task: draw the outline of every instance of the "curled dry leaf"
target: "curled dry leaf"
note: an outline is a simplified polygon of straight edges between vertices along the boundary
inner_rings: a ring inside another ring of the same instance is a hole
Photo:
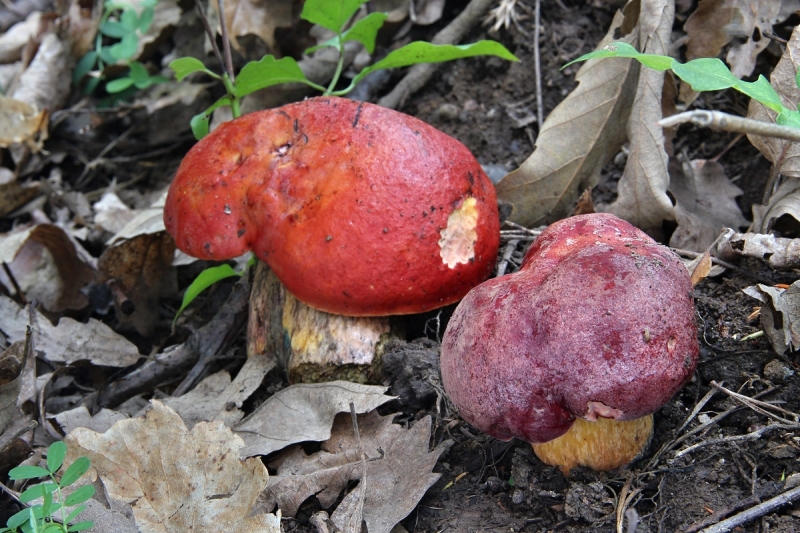
[[[40,188],[38,184],[23,185],[16,181],[8,181],[10,182],[0,184],[0,217],[4,217],[35,199],[40,193]],[[4,135],[2,132],[4,125],[2,117],[0,117],[0,138]],[[1,101],[3,96],[0,96]]]
[[[86,262],[76,248],[76,245],[60,227],[50,224],[40,224],[16,233],[0,236],[0,261],[7,264],[17,284],[28,301],[35,300],[43,305],[48,311],[59,312],[68,309],[82,309],[88,305],[88,300],[81,290],[94,279],[94,267]],[[0,271],[0,282],[11,292],[15,292],[15,287],[4,271]]]
[[[37,11],[32,13],[23,21],[16,24],[3,34],[0,34],[0,63],[9,63],[17,61],[21,59],[22,50],[29,41],[37,36],[40,30],[42,15]]]
[[[104,251],[98,262],[98,276],[97,283],[111,283],[117,317],[122,328],[135,330],[145,336],[150,336],[159,317],[158,312],[159,301],[163,297],[174,296],[178,291],[176,271],[172,265],[175,252],[175,242],[166,231],[155,233],[143,234],[115,244]]]
[[[51,362],[68,364],[80,360],[89,360],[94,364],[102,366],[121,367],[133,365],[141,357],[135,345],[98,320],[91,319],[85,324],[68,317],[62,317],[57,326],[53,326],[46,318],[34,312],[35,321],[33,325],[36,352],[43,352],[45,359]],[[28,323],[29,311],[28,307],[20,308],[12,299],[0,295],[0,330],[12,342],[24,339]]]
[[[67,465],[82,455],[90,458],[93,470],[104,480],[110,498],[131,504],[137,527],[143,532],[186,531],[220,532],[245,531],[280,532],[279,516],[264,514],[249,516],[258,495],[265,487],[269,476],[263,463],[257,459],[240,460],[238,454],[244,442],[220,422],[199,423],[190,432],[176,413],[158,401],[152,401],[152,409],[145,417],[119,421],[102,435],[82,427],[75,430],[64,439],[68,446]]]
[[[796,65],[800,65],[800,25],[793,30],[790,40],[780,60],[773,70],[770,76],[770,82],[781,97],[782,103],[790,109],[796,109],[796,103],[800,101],[800,90],[796,83],[797,69]],[[773,174],[780,174],[796,178],[800,177],[800,144],[778,138],[747,135],[750,142],[774,165]],[[776,114],[755,100],[751,98],[748,110],[748,118],[761,121],[774,123]]]
[[[364,385],[343,381],[336,381],[322,384],[296,384],[280,391],[261,404],[257,409],[233,428],[244,440],[246,445],[242,452],[242,456],[265,455],[284,448],[292,444],[305,441],[323,441],[330,437],[335,415],[341,412],[349,412],[351,402],[358,414],[370,411],[395,398],[385,395],[387,387]]]
[[[503,178],[497,185],[498,200],[513,205],[512,220],[527,227],[534,227],[553,222],[568,215],[581,191],[594,185],[602,167],[619,150],[626,138],[625,126],[628,121],[639,72],[638,62],[607,58],[588,61],[582,65],[576,76],[579,85],[548,115],[537,138],[534,152],[520,167]],[[615,16],[608,33],[599,45],[598,50],[613,40],[631,41],[636,37],[633,33],[615,39],[621,27],[636,24],[618,12]]]
[[[47,33],[42,38],[37,52],[33,60],[25,71],[20,76],[18,82],[8,89],[9,94],[16,100],[30,104],[38,110],[47,110],[51,112],[62,108],[69,96],[72,79],[72,74],[71,70],[72,56],[68,45],[53,33]]]
[[[663,129],[657,123],[662,117],[662,92],[664,85],[664,72],[651,69],[641,69],[634,101],[627,128],[628,137],[630,141],[630,151],[623,175],[619,180],[617,200],[606,209],[610,212],[651,234],[658,234],[661,230],[663,221],[676,219],[672,203],[667,193],[669,185],[668,160]],[[672,24],[674,17],[674,1],[669,0],[641,2],[641,13],[634,33],[638,33],[638,41],[643,52],[651,54],[668,55]]]
[[[753,212],[753,222],[751,228],[752,232],[769,233],[781,225],[781,218],[785,216],[800,222],[800,177],[786,177],[770,197],[767,205],[754,204],[752,208]]]
[[[800,347],[800,282],[795,282],[786,290],[762,284],[745,288],[744,293],[762,302],[760,315],[761,325],[773,349],[779,354],[783,354],[788,350],[794,351]]]
[[[331,518],[334,523],[347,523],[349,517],[342,514],[350,513],[358,505],[347,505],[348,501],[363,497],[362,515],[370,533],[387,533],[414,508],[427,490],[440,476],[431,472],[441,451],[429,451],[431,419],[427,416],[408,429],[391,422],[395,415],[381,416],[373,411],[357,417],[360,441],[355,436],[351,417],[346,414],[337,416],[330,439],[322,443],[322,450],[307,456],[300,446],[295,446],[282,453],[269,465],[277,469],[277,474],[271,477],[262,503],[267,509],[277,505],[288,515],[293,516],[304,500],[313,495],[318,497],[323,507],[327,508],[332,505],[351,480],[359,480],[362,490],[366,484],[366,491],[360,495],[357,487],[343,501]],[[366,466],[362,461],[361,450],[366,456]]]
[[[767,261],[772,268],[779,269],[791,269],[800,267],[800,239],[780,238],[770,234],[754,233],[736,233],[731,231],[729,236],[719,243],[717,253],[720,258],[727,260],[734,259],[738,256],[758,258]]]

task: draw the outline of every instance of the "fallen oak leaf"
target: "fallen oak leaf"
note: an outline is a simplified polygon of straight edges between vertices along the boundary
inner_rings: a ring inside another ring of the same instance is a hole
[[[132,505],[136,525],[142,533],[193,530],[206,532],[251,531],[278,533],[280,516],[264,514],[251,516],[250,512],[258,495],[266,485],[269,476],[265,466],[257,459],[239,460],[239,451],[244,442],[220,422],[200,422],[190,432],[175,412],[158,401],[152,401],[152,409],[144,417],[120,421],[103,434],[79,427],[65,437],[68,446],[67,465],[83,455],[90,458],[93,471],[103,479],[110,497]]]

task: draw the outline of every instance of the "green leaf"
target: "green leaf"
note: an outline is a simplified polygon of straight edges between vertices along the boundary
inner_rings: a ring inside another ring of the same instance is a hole
[[[367,0],[306,0],[300,17],[314,24],[318,24],[337,33],[341,33],[342,28],[358,9]]]
[[[136,31],[138,24],[138,16],[136,12],[133,8],[126,8],[122,13],[120,20],[122,26],[126,31],[126,33],[132,33]]]
[[[42,483],[42,484],[33,486],[28,488],[20,494],[19,499],[24,503],[30,502],[42,497],[49,492],[51,493],[59,487],[54,483]]]
[[[674,62],[672,67],[675,74],[682,80],[690,84],[693,90],[700,92],[726,89],[734,86],[740,82],[730,71],[726,65],[718,58],[699,58],[684,64],[678,62]]]
[[[779,95],[763,75],[759,75],[758,79],[753,82],[745,82],[741,80],[733,87],[753,99],[761,103],[776,112],[780,113],[784,108]]]
[[[218,100],[203,112],[196,115],[190,120],[190,127],[197,140],[200,140],[208,134],[209,130],[209,119],[214,110],[224,106],[231,106],[231,99],[227,97],[223,97]]]
[[[32,514],[32,508],[25,508],[10,517],[7,521],[7,526],[13,529],[14,528],[20,527],[23,523],[28,522]]]
[[[117,59],[111,52],[111,46],[101,47],[100,52],[100,57],[103,62],[110,64],[116,63]]]
[[[9,471],[8,476],[10,480],[15,480],[30,479],[42,477],[48,477],[50,473],[44,468],[37,466],[32,466],[25,465],[16,467]]]
[[[99,30],[102,34],[112,38],[121,38],[128,33],[121,23],[116,21],[108,20],[99,26]]]
[[[674,61],[671,57],[652,54],[644,54],[639,52],[630,44],[623,42],[615,42],[607,45],[602,49],[584,55],[574,60],[567,63],[562,69],[577,62],[598,58],[610,58],[614,57],[635,59],[646,66],[652,69],[662,71],[671,69]]]
[[[780,125],[789,127],[800,128],[800,112],[784,108],[776,118],[776,123]]]
[[[319,88],[307,79],[294,59],[288,56],[276,61],[273,55],[266,55],[260,61],[247,63],[240,72],[235,81],[235,88],[236,96],[240,98],[258,90],[274,85],[291,82],[301,82]]]
[[[55,473],[61,466],[66,455],[67,447],[63,441],[57,441],[50,445],[47,454],[47,468],[51,473]]]
[[[134,79],[127,77],[116,79],[111,81],[106,84],[106,91],[111,94],[118,93],[125,90],[134,85]]]
[[[72,484],[88,471],[91,463],[88,457],[83,456],[75,460],[67,469],[62,476],[60,481],[61,487],[66,487]]]
[[[351,85],[355,85],[369,73],[375,70],[402,67],[420,63],[435,63],[482,55],[490,55],[513,61],[519,60],[501,44],[491,40],[484,40],[475,43],[463,45],[437,45],[426,42],[413,42],[389,53],[386,57],[361,71],[353,80]]]
[[[77,505],[85,502],[89,500],[95,493],[95,486],[86,484],[80,487],[70,494],[65,500],[64,505],[69,507]]]
[[[385,13],[376,13],[370,14],[354,23],[347,31],[342,34],[342,39],[344,42],[353,41],[357,41],[363,44],[366,50],[371,54],[374,52],[377,33],[384,23],[388,15]]]
[[[122,60],[127,60],[133,57],[136,52],[138,45],[138,37],[134,34],[126,34],[120,42],[110,47],[110,53],[115,59],[115,61]]]
[[[137,87],[142,88],[140,85],[146,82],[149,78],[149,74],[145,66],[141,63],[137,61],[132,61],[129,65],[130,71],[129,76],[134,82]]]
[[[94,521],[84,521],[73,525],[69,526],[68,531],[73,532],[83,531],[94,527]]]
[[[66,519],[67,523],[71,522],[82,512],[86,509],[87,505],[84,504],[74,508],[68,515]]]
[[[208,268],[203,271],[197,276],[186,290],[181,306],[177,312],[173,323],[187,306],[205,290],[217,282],[230,277],[243,275],[237,272],[228,264],[223,264],[215,267]]]
[[[201,61],[193,57],[184,57],[171,61],[168,66],[175,72],[177,81],[180,81],[188,75],[194,72],[203,72],[216,79],[220,79],[220,76],[208,70]]]
[[[89,95],[93,93],[103,78],[99,76],[97,77],[90,77],[87,81],[82,92],[87,95]]]
[[[77,63],[73,72],[73,83],[77,84],[87,74],[94,68],[97,58],[97,51],[91,50],[85,54]]]
[[[138,29],[141,34],[147,33],[152,22],[154,17],[154,9],[151,7],[146,7],[142,12],[139,18]]]

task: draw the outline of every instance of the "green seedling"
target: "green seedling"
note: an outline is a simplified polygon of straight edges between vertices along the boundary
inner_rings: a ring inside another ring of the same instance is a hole
[[[753,82],[743,81],[735,77],[724,63],[719,58],[698,58],[683,64],[668,56],[640,53],[632,45],[622,42],[614,42],[601,49],[584,55],[566,64],[563,68],[578,62],[599,58],[621,57],[635,59],[648,68],[661,71],[672,70],[677,77],[691,85],[692,89],[698,92],[712,91],[732,88],[759,102],[769,109],[777,113],[776,121],[779,125],[800,128],[800,113],[784,107],[778,94],[765,77],[761,75]],[[800,88],[800,72],[796,78],[796,83]]]
[[[95,48],[84,55],[78,62],[73,72],[73,82],[78,84],[88,75],[88,80],[83,88],[85,94],[92,94],[105,78],[104,71],[108,65],[122,65],[128,68],[122,76],[106,82],[104,89],[118,100],[129,97],[137,90],[146,88],[154,84],[168,81],[161,75],[151,76],[143,64],[132,59],[138,48],[140,36],[147,32],[153,20],[155,6],[158,0],[145,0],[141,2],[142,10],[140,15],[133,6],[117,0],[106,0],[102,17],[95,43]],[[111,44],[103,45],[104,40],[119,40]]]
[[[25,533],[66,533],[86,530],[94,526],[93,521],[84,521],[69,525],[86,507],[85,503],[95,494],[95,488],[91,485],[84,485],[75,490],[65,499],[62,493],[63,489],[73,484],[89,470],[90,460],[86,457],[81,457],[71,464],[58,480],[55,475],[62,465],[68,448],[63,441],[52,443],[48,450],[46,468],[35,466],[19,466],[11,470],[8,475],[10,480],[20,480],[42,478],[49,478],[50,481],[30,487],[22,492],[19,499],[24,504],[41,498],[42,502],[22,510],[9,518],[5,527],[0,529],[0,533],[21,531]],[[55,517],[60,510],[60,520]]]
[[[381,13],[373,13],[348,26],[348,22],[366,0],[306,0],[300,18],[335,32],[335,36],[324,43],[308,49],[306,53],[325,47],[338,49],[339,57],[334,76],[326,88],[307,79],[294,59],[290,57],[278,59],[271,55],[264,56],[261,60],[247,63],[233,80],[227,72],[220,75],[206,68],[200,60],[192,57],[181,58],[171,62],[169,66],[175,73],[179,81],[192,73],[201,72],[223,83],[227,94],[191,120],[191,128],[198,141],[208,134],[211,114],[220,107],[230,106],[234,118],[241,116],[240,103],[241,98],[263,88],[286,83],[301,83],[320,91],[324,95],[342,96],[347,94],[368,74],[377,70],[403,67],[421,63],[435,63],[482,55],[490,55],[513,61],[519,60],[501,44],[490,40],[464,45],[436,45],[425,42],[413,42],[389,53],[386,57],[360,71],[344,89],[336,89],[344,67],[344,44],[349,41],[359,41],[369,53],[374,52],[377,34],[388,15]],[[239,274],[225,264],[202,272],[192,283],[184,295],[182,304],[175,318],[204,290],[219,281]]]
[[[227,94],[191,120],[191,128],[198,140],[208,134],[210,116],[217,108],[230,105],[234,118],[240,116],[240,98],[264,88],[285,83],[302,83],[327,95],[340,96],[346,95],[368,74],[377,70],[409,66],[420,63],[435,63],[482,55],[490,55],[513,61],[519,60],[502,45],[494,41],[485,40],[465,45],[436,45],[425,42],[413,42],[389,53],[386,57],[360,71],[344,89],[336,89],[344,67],[344,44],[349,41],[359,41],[371,54],[374,50],[377,33],[388,16],[383,13],[373,13],[357,21],[348,27],[348,22],[366,0],[306,0],[300,17],[307,21],[319,25],[336,33],[335,37],[305,51],[309,53],[324,46],[338,49],[339,57],[333,78],[326,88],[307,79],[294,59],[290,57],[278,59],[271,55],[264,56],[261,60],[246,64],[233,81],[227,73],[219,75],[206,68],[198,59],[190,57],[174,60],[169,65],[179,81],[193,72],[201,72],[224,83]]]

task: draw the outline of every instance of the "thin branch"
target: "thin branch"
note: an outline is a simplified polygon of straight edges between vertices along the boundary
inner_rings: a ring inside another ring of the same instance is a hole
[[[746,118],[717,111],[699,110],[693,110],[666,117],[657,123],[663,127],[673,127],[683,123],[690,122],[698,126],[723,131],[738,132],[762,136],[779,138],[794,141],[800,141],[800,129]]]
[[[534,33],[534,60],[536,84],[537,118],[539,132],[541,132],[543,121],[543,106],[542,87],[541,74],[540,51],[539,41],[540,33],[540,6],[541,0],[536,0],[534,22],[535,26]]]
[[[708,528],[704,529],[701,533],[725,533],[730,531],[740,525],[762,516],[782,506],[790,503],[800,497],[800,486],[798,486],[732,517]]]
[[[215,34],[211,28],[207,17],[201,2],[201,0],[195,0],[195,3],[206,32],[209,38],[212,48],[223,71],[225,70],[225,62],[224,62],[220,51],[217,45]]]
[[[232,84],[235,80],[228,30],[227,25],[227,19],[225,13],[225,7],[224,0],[218,0],[218,3],[220,15],[220,24],[223,43],[223,48],[225,61],[224,66],[226,72]]]

